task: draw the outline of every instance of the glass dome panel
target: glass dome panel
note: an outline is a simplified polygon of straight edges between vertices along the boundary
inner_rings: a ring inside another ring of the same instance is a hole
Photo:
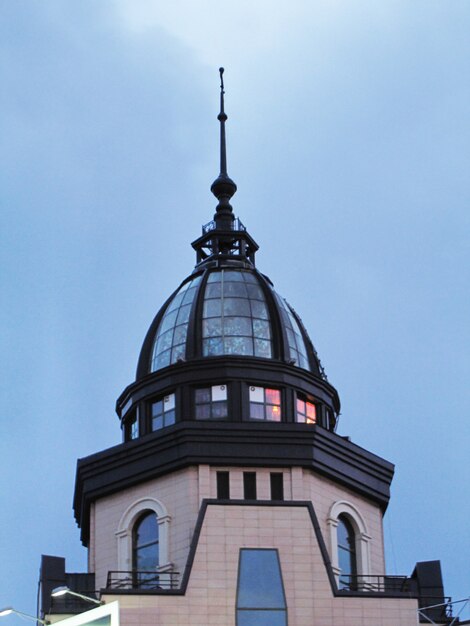
[[[289,306],[285,300],[276,293],[275,294],[280,309],[283,323],[285,327],[290,352],[289,357],[294,360],[296,366],[309,370],[310,368],[306,346],[300,327]]]
[[[230,354],[272,358],[271,328],[268,310],[263,292],[258,284],[258,280],[250,271],[218,270],[210,273],[206,287],[204,296],[202,330],[203,356],[212,356]]]
[[[152,350],[151,364],[150,371],[154,372],[162,368],[174,363],[180,358],[184,358],[186,346],[188,324],[191,308],[201,277],[197,276],[193,280],[189,281],[182,286],[175,295],[169,304],[160,322],[155,338]]]

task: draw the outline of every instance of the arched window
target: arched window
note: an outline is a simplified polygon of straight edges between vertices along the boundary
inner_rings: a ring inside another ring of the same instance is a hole
[[[146,571],[148,563],[152,562],[153,571],[157,568],[159,574],[172,571],[173,566],[169,557],[169,537],[170,517],[163,503],[151,497],[135,500],[122,514],[116,533],[117,543],[118,569],[124,577],[129,577],[131,572],[140,571]],[[133,585],[137,584],[133,575]],[[157,583],[161,584],[162,576]]]
[[[157,517],[154,511],[145,511],[138,519],[133,529],[132,538],[132,567],[135,586],[142,588],[155,586],[157,576],[156,572],[159,565],[159,534]]]
[[[340,571],[339,580],[339,588],[344,589],[356,589],[357,577],[356,539],[353,526],[345,515],[338,516],[337,536],[338,556],[338,563]]]
[[[368,575],[372,573],[370,566],[370,542],[371,538],[364,519],[360,512],[351,502],[341,500],[336,502],[331,506],[327,520],[329,531],[331,564],[339,589],[352,589],[365,588],[369,583]]]

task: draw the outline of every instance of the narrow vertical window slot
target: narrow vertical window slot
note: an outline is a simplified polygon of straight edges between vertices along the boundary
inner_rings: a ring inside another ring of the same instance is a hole
[[[229,471],[219,471],[216,473],[217,489],[217,499],[230,499],[230,492],[229,475]]]
[[[256,472],[243,472],[244,499],[249,500],[256,500],[257,496],[256,479]]]
[[[131,413],[130,417],[126,417],[126,424],[125,428],[126,438],[127,441],[137,439],[139,436],[139,416],[138,407]]]
[[[284,492],[283,473],[270,473],[271,500],[282,501],[284,500]]]

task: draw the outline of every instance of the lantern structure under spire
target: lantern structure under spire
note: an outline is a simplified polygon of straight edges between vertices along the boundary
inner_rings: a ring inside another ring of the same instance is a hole
[[[227,169],[226,137],[225,124],[228,118],[225,112],[224,97],[225,93],[223,77],[224,70],[222,66],[219,70],[220,76],[220,112],[217,118],[220,123],[220,173],[211,186],[211,191],[219,201],[212,221],[202,227],[202,236],[192,243],[193,248],[197,251],[197,260],[198,264],[208,259],[224,257],[237,257],[241,260],[245,260],[253,267],[255,254],[259,247],[247,232],[245,227],[239,219],[235,218],[230,201],[237,190],[235,182],[228,176]]]

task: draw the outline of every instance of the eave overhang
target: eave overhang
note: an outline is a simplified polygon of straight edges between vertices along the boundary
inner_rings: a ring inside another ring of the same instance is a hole
[[[245,422],[241,423],[181,422],[162,431],[156,432],[134,441],[128,442],[79,460],[77,466],[74,506],[75,518],[81,530],[81,541],[87,546],[89,536],[90,506],[96,500],[190,466],[205,464],[220,466],[257,467],[301,467],[319,474],[346,487],[378,504],[384,511],[387,507],[394,470],[393,464],[363,449],[340,436],[321,427],[302,424],[260,423]]]

